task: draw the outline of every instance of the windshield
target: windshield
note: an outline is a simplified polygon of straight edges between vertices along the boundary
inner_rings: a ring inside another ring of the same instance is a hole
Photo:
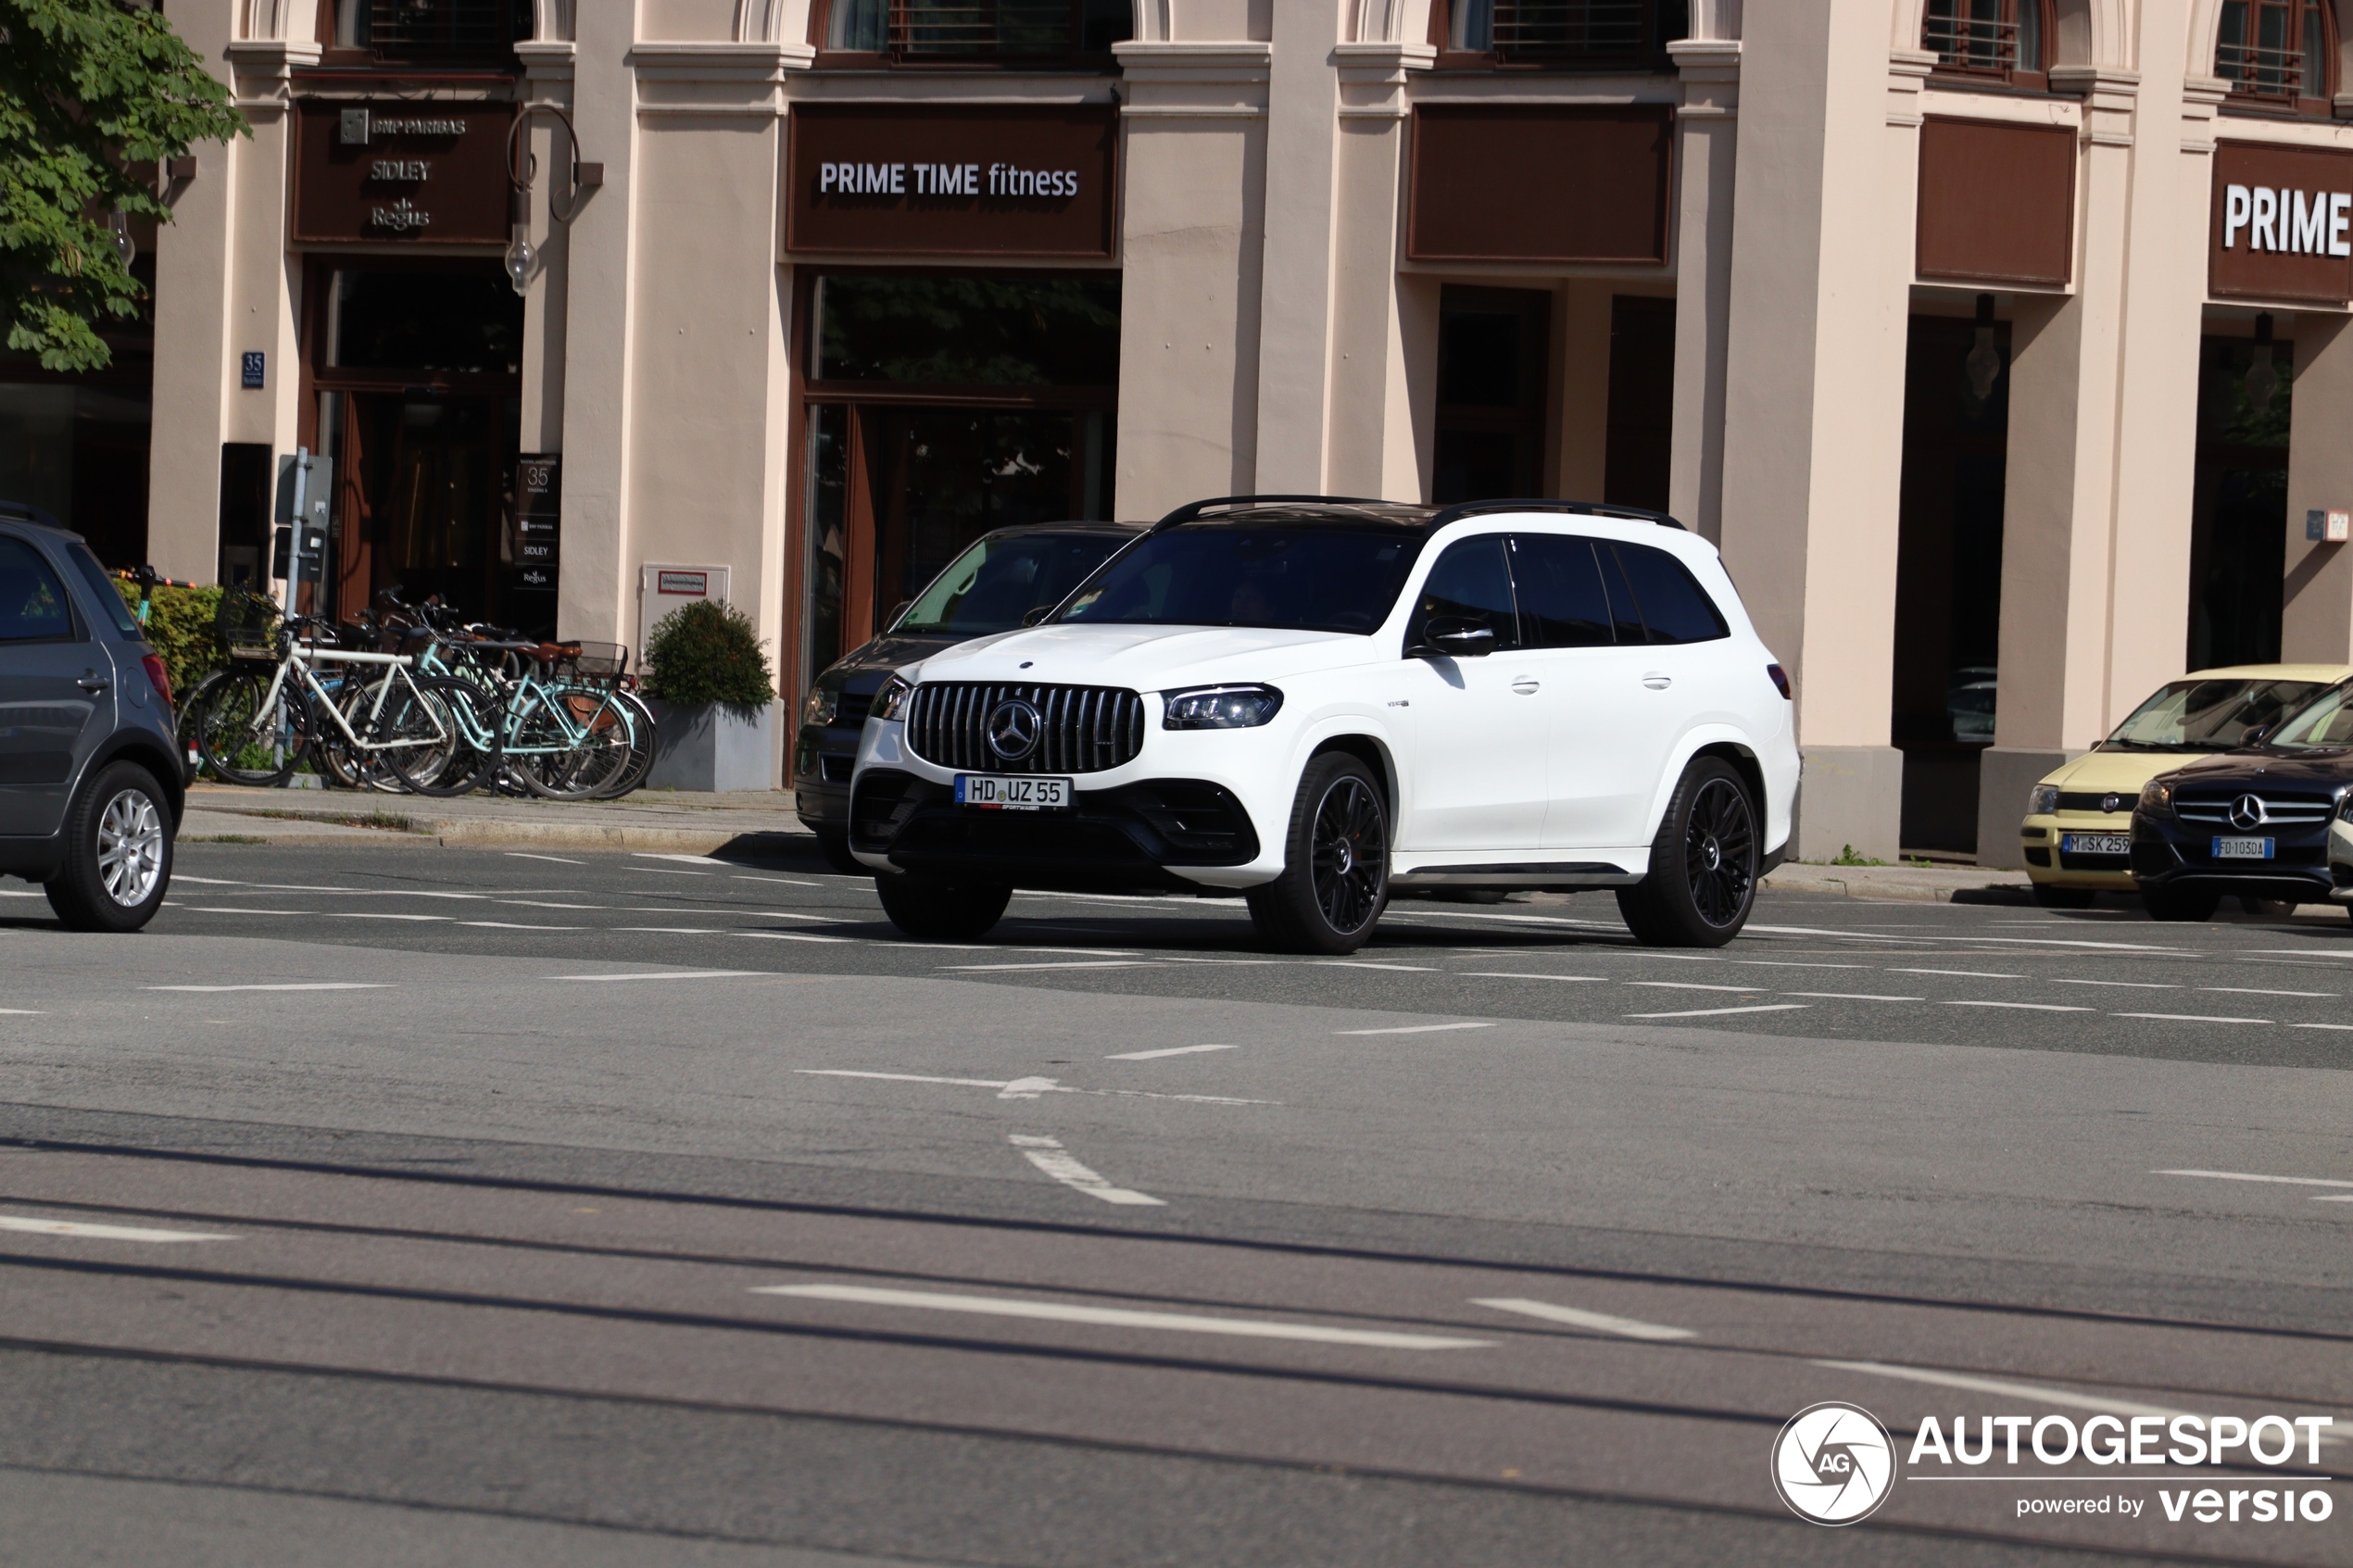
[[[1420,534],[1393,528],[1207,524],[1177,527],[1151,536],[1109,566],[1061,615],[1065,621],[1168,625],[1229,626],[1370,633],[1386,620],[1423,541]]]
[[[2252,732],[2278,722],[2322,687],[2316,682],[2259,678],[2173,681],[2146,700],[2103,744],[2103,750],[2219,751],[2243,746]]]
[[[2266,744],[2269,747],[2295,751],[2342,747],[2353,744],[2353,682],[2328,688],[2318,699],[2292,716]]]
[[[901,633],[951,633],[969,637],[1016,629],[1029,612],[1058,604],[1128,537],[1101,533],[1063,535],[1035,534],[983,539],[968,549],[934,580],[890,629]]]

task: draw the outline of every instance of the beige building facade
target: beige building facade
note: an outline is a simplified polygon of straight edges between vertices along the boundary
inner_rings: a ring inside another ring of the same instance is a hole
[[[1208,495],[1307,493],[1440,500],[1557,495],[1666,510],[1719,545],[1761,630],[1793,674],[1805,772],[1796,855],[1943,847],[2014,864],[2026,787],[2188,667],[2254,658],[2353,659],[2353,574],[2340,515],[2353,508],[2353,81],[2329,0],[167,0],[170,19],[232,85],[253,137],[200,150],[157,245],[145,552],[172,576],[265,579],[277,469],[296,447],[333,458],[324,601],[348,612],[387,587],[433,592],[497,621],[636,646],[658,610],[705,594],[741,607],[777,655],[787,701],[967,541],[999,523],[1072,515],[1144,519]]]

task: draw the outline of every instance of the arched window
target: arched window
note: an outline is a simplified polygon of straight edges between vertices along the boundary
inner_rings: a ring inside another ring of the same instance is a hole
[[[2028,86],[2042,86],[2046,79],[2054,28],[2047,0],[1928,0],[1921,46],[1937,56],[1937,73],[1972,77]]]
[[[2225,0],[2221,11],[2214,72],[2229,83],[2233,95],[2287,104],[2301,102],[2325,104],[2334,92],[2334,31],[2329,6],[2321,0]]]

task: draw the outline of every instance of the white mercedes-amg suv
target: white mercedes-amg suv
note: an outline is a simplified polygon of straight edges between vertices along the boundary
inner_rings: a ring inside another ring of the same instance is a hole
[[[1755,633],[1714,548],[1659,514],[1549,501],[1440,508],[1316,497],[1235,497],[1183,507],[1111,558],[1038,625],[948,648],[896,673],[876,696],[853,773],[849,839],[896,925],[916,937],[970,940],[996,924],[1013,888],[1244,894],[1262,936],[1283,949],[1342,954],[1365,943],[1390,897],[1420,891],[1612,888],[1635,935],[1649,944],[1718,946],[1736,935],[1787,842],[1799,771],[1786,676]]]

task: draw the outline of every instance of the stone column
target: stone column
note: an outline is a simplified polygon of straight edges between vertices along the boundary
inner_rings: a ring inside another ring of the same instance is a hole
[[[1694,38],[1667,46],[1682,78],[1684,97],[1678,115],[1678,178],[1675,253],[1677,303],[1673,425],[1670,452],[1669,510],[1711,542],[1721,538],[1726,358],[1731,281],[1741,44],[1735,39]]]
[[[2308,512],[2353,509],[2353,446],[2345,433],[2353,427],[2353,320],[2340,314],[2299,314],[2295,324],[2295,370],[2287,507],[2287,536],[2283,596],[2282,659],[2291,661],[2353,663],[2353,545],[2308,538]]]
[[[1416,434],[1434,426],[1435,323],[1400,271],[1408,71],[1428,68],[1436,54],[1429,45],[1368,42],[1336,45],[1340,96],[1333,257],[1332,346],[1329,367],[1330,426],[1325,480],[1332,493],[1417,501],[1426,492],[1427,442]]]
[[[1254,489],[1264,493],[1323,493],[1327,490],[1339,105],[1332,53],[1340,41],[1340,6],[1330,0],[1290,0],[1273,8],[1265,197],[1265,220],[1258,363],[1257,445]]]

